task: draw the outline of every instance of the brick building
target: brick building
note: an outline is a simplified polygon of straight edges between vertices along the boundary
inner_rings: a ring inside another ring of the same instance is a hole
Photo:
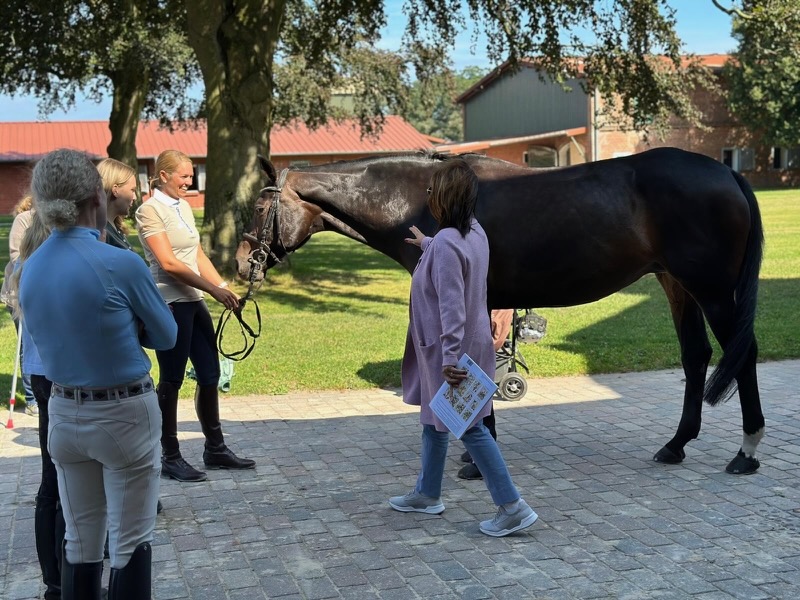
[[[561,166],[622,156],[657,147],[673,146],[712,157],[743,173],[753,185],[764,187],[800,185],[800,148],[779,148],[766,145],[732,117],[723,98],[704,91],[694,93],[694,100],[704,114],[705,131],[675,118],[664,140],[654,136],[648,139],[639,131],[632,130],[602,114],[605,99],[583,92],[577,79],[565,81],[567,91],[558,84],[542,79],[534,61],[523,61],[519,70],[514,73],[506,62],[462,94],[456,101],[461,105],[464,125],[464,143],[439,145],[440,152],[477,152],[518,164],[540,167]],[[719,75],[728,55],[704,55],[699,58],[713,72]]]
[[[420,133],[400,117],[388,116],[379,135],[363,138],[355,122],[332,123],[313,131],[300,124],[294,126],[273,128],[270,138],[271,158],[276,167],[303,166],[384,154],[411,153],[424,149],[431,149],[436,140]],[[98,161],[106,156],[106,149],[110,141],[110,132],[106,121],[76,121],[72,122],[14,122],[0,123],[0,214],[9,214],[18,200],[27,192],[32,168],[36,161],[49,151],[63,147],[84,151]],[[198,122],[195,127],[170,131],[154,122],[140,122],[136,141],[140,187],[146,198],[149,190],[148,179],[154,175],[156,158],[162,150],[171,148],[180,150],[192,158],[195,174],[191,191],[187,199],[194,208],[204,206],[206,175],[206,122]]]

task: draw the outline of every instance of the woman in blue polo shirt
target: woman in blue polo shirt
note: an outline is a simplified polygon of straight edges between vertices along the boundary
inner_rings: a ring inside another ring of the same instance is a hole
[[[57,471],[59,492],[66,525],[61,591],[64,598],[99,599],[104,543],[108,524],[110,566],[109,599],[151,598],[151,551],[160,473],[159,448],[161,417],[153,383],[149,376],[150,362],[142,346],[163,350],[173,347],[178,332],[173,317],[155,286],[143,261],[136,254],[99,242],[100,230],[106,223],[106,199],[100,175],[86,155],[62,148],[46,155],[33,169],[31,186],[37,210],[53,233],[24,264],[20,281],[20,305],[23,319],[39,352],[46,377],[54,383],[49,408],[48,447]]]

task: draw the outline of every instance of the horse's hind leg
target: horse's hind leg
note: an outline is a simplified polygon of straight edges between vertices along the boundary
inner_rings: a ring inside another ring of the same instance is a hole
[[[761,406],[757,380],[756,369],[757,347],[754,339],[748,363],[741,369],[737,378],[738,389],[743,421],[743,443],[737,455],[726,467],[727,472],[733,474],[749,474],[754,472],[759,468],[760,464],[756,456],[757,447],[765,433],[765,421]]]
[[[680,463],[685,457],[684,446],[699,435],[701,424],[702,402],[706,374],[712,351],[706,332],[703,314],[698,304],[674,278],[664,273],[658,273],[657,277],[667,295],[674,324],[679,340],[681,352],[681,359],[686,378],[685,393],[682,414],[676,433],[670,441],[654,455],[655,462],[672,463]]]
[[[759,468],[760,464],[756,456],[757,447],[765,433],[765,422],[761,406],[756,373],[757,351],[757,344],[754,335],[744,363],[736,376],[742,416],[743,432],[743,441],[740,450],[726,468],[727,472],[733,474],[752,474]],[[724,349],[731,335],[731,324],[734,305],[728,306],[714,305],[706,308],[705,313],[712,331]]]

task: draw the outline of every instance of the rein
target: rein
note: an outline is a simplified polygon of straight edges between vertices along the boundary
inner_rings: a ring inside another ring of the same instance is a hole
[[[272,238],[286,254],[289,254],[280,237],[280,214],[279,207],[282,189],[289,169],[283,169],[280,173],[276,184],[262,189],[262,195],[266,192],[273,194],[272,203],[257,236],[246,233],[242,237],[256,246],[249,259],[250,267],[247,293],[239,300],[239,306],[236,310],[224,309],[218,320],[215,334],[218,352],[224,357],[234,361],[242,361],[253,351],[257,339],[261,335],[262,325],[260,309],[255,299],[255,294],[263,283],[265,277],[266,263],[270,257],[277,263],[283,263],[272,250],[266,240],[271,226],[273,234]],[[238,319],[242,345],[238,351],[226,352],[223,348],[223,330],[233,314]],[[248,300],[252,302],[255,308],[257,326],[255,330],[243,320],[242,313]],[[259,273],[263,273],[260,280],[256,280]]]

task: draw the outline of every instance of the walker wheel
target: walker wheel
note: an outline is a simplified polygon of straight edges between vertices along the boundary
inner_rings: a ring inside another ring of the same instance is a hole
[[[513,371],[504,375],[500,380],[498,387],[498,391],[502,399],[509,401],[515,401],[519,400],[525,396],[528,387],[526,379]]]

